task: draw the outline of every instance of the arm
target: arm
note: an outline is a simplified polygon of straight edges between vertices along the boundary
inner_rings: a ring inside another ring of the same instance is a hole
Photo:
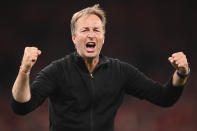
[[[182,77],[182,78],[179,76],[177,75],[179,74],[183,76],[187,76],[189,73],[189,68],[186,56],[185,55],[183,52],[179,52],[172,54],[172,56],[168,58],[169,61],[176,70],[173,75],[173,77],[172,82],[173,86],[181,86],[185,85],[187,81],[187,77]]]
[[[14,83],[12,90],[12,94],[14,99],[19,102],[22,103],[29,101],[31,98],[30,88],[29,81],[29,77],[31,69],[36,62],[38,57],[41,53],[42,52],[35,47],[26,47],[24,53],[24,54],[20,68],[18,75],[15,82]]]
[[[132,95],[141,99],[145,99],[157,105],[164,107],[168,107],[173,105],[179,98],[183,90],[185,83],[186,85],[187,78],[179,78],[179,77],[176,72],[179,71],[179,73],[183,75],[188,73],[188,66],[186,58],[184,54],[180,52],[172,55],[172,59],[170,56],[169,60],[174,66],[174,63],[177,70],[176,70],[172,78],[165,84],[161,84],[151,79],[146,76],[141,72],[133,67],[129,65],[125,66],[125,73],[127,78],[127,82],[126,89],[125,88],[126,93]]]

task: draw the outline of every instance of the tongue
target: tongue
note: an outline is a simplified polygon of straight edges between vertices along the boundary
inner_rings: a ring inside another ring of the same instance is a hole
[[[93,52],[95,49],[95,47],[86,47],[87,52]]]

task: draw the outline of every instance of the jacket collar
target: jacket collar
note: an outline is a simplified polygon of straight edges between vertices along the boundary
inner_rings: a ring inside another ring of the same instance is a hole
[[[74,57],[74,62],[78,65],[83,65],[84,67],[85,63],[82,57],[78,55],[78,53],[76,51],[72,53],[73,59]],[[105,56],[101,53],[100,52],[99,58],[99,62],[97,66],[98,67],[102,65],[104,65],[108,63],[109,61],[106,56]]]

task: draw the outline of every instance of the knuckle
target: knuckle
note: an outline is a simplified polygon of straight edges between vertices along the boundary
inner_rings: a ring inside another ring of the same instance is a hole
[[[180,52],[181,55],[186,55],[182,52]]]
[[[173,58],[175,55],[175,53],[173,53],[172,56]]]
[[[29,48],[30,47],[25,47],[24,51],[25,53],[28,52]]]
[[[28,46],[26,47],[25,48],[25,49],[29,49],[31,47]]]
[[[35,47],[32,47],[32,49],[37,50],[39,48]]]

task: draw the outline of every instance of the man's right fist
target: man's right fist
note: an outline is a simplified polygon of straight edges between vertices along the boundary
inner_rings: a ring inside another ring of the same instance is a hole
[[[24,51],[24,53],[20,69],[24,72],[26,72],[24,73],[30,72],[31,69],[36,62],[38,57],[41,53],[41,52],[38,48],[34,47],[26,47]]]

